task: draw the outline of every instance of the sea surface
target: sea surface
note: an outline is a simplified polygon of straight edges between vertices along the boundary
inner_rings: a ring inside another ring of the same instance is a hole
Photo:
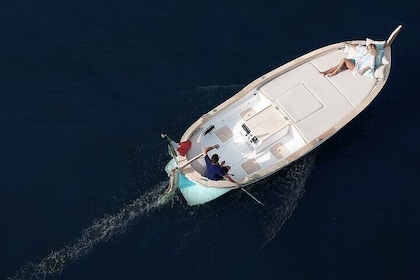
[[[420,173],[419,166],[420,80],[419,67],[420,23],[417,2],[406,0],[391,2],[366,1],[359,3],[339,1],[206,1],[132,0],[46,1],[3,0],[0,6],[0,279],[283,279],[287,280],[316,279],[420,279]],[[263,207],[242,192],[233,191],[208,204],[190,208],[178,192],[165,204],[158,204],[157,199],[169,183],[164,167],[169,159],[161,133],[166,133],[177,141],[191,123],[259,76],[303,54],[331,43],[364,38],[385,40],[399,23],[405,25],[393,44],[391,76],[383,90],[367,109],[318,149],[268,178],[249,187],[249,191],[267,206]]]

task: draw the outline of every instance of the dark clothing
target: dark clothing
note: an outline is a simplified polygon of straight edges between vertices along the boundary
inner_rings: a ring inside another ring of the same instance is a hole
[[[223,179],[227,172],[228,171],[226,167],[223,167],[218,164],[213,164],[210,159],[208,155],[205,156],[206,166],[206,177],[212,180],[219,180]]]

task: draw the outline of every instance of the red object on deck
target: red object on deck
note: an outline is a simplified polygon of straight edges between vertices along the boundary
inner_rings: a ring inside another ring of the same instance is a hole
[[[188,141],[181,142],[180,141],[179,146],[177,150],[181,156],[186,156],[186,155],[188,151],[191,147],[192,144],[190,140],[186,140]]]

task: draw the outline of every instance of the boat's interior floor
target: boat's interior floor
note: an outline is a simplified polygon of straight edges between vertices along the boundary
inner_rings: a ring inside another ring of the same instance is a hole
[[[318,137],[332,127],[366,98],[376,84],[376,80],[365,77],[356,77],[348,70],[332,77],[326,77],[320,73],[339,63],[347,55],[340,50],[336,51],[309,61],[278,77],[251,92],[241,101],[236,104],[229,110],[215,117],[204,127],[191,137],[192,147],[188,153],[187,158],[191,158],[200,153],[204,147],[216,144],[220,145],[220,150],[212,150],[209,154],[218,153],[221,161],[225,160],[227,165],[231,166],[231,173],[235,179],[243,178],[259,170],[269,167]],[[247,127],[253,132],[265,146],[255,148],[250,138],[245,135]],[[205,171],[205,162],[202,158],[192,163],[193,168],[203,175]],[[205,135],[202,133],[211,125],[215,126],[211,132]]]

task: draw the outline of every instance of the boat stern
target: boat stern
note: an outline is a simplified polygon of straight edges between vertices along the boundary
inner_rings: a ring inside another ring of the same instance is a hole
[[[215,199],[223,195],[228,192],[235,188],[226,188],[206,187],[196,182],[189,180],[185,175],[180,172],[178,182],[179,188],[183,196],[187,202],[189,206],[197,205],[206,203]]]

